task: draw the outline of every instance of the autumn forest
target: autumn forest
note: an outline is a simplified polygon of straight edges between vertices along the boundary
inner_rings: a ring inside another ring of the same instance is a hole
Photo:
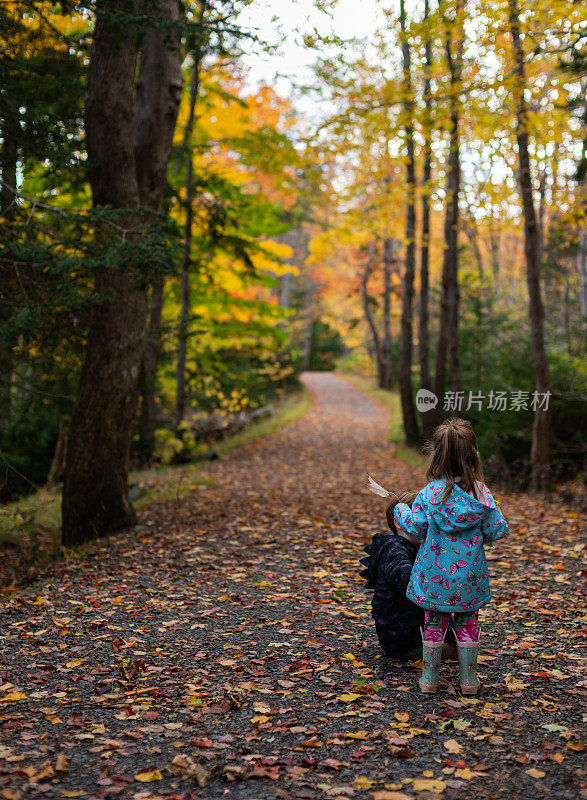
[[[293,31],[312,56],[312,72],[283,97],[268,83],[250,84],[246,59],[264,49],[263,26],[244,25],[248,2],[44,2],[11,0],[2,4],[1,159],[2,244],[0,314],[2,497],[9,501],[51,481],[63,481],[63,536],[70,543],[124,528],[135,520],[127,489],[129,465],[191,458],[202,448],[197,421],[214,413],[226,419],[261,408],[295,387],[299,370],[335,368],[375,375],[380,388],[399,392],[404,441],[417,448],[447,412],[467,414],[479,427],[489,468],[524,488],[539,489],[582,470],[585,453],[580,429],[585,397],[584,342],[587,301],[584,220],[585,138],[584,11],[580,3],[406,3],[378,9],[384,22],[369,41],[300,28]],[[328,20],[337,3],[313,9]],[[437,396],[436,406],[425,406],[426,392]]]
[[[587,368],[587,13],[578,0],[4,0],[0,1],[0,800],[213,800],[438,800],[442,798],[534,800],[584,797],[584,564]]]

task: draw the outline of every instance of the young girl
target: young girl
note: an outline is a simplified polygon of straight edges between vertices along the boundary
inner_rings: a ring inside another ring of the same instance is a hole
[[[436,693],[439,681],[438,671],[442,647],[449,620],[449,613],[453,613],[458,652],[460,681],[463,694],[472,695],[477,693],[480,685],[476,673],[479,637],[478,610],[490,601],[491,594],[483,544],[495,541],[507,535],[508,526],[489,489],[484,485],[482,467],[475,435],[469,422],[462,419],[450,419],[435,429],[430,447],[430,463],[426,476],[429,482],[415,498],[412,508],[404,503],[397,503],[394,512],[395,525],[416,540],[422,542],[407,589],[407,596],[415,603],[425,609],[425,621],[422,633],[423,651],[423,667],[420,687],[424,693]]]

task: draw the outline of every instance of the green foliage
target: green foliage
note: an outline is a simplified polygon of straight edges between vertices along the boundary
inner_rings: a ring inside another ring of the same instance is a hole
[[[309,369],[320,371],[334,369],[336,359],[343,354],[345,347],[340,333],[332,328],[329,324],[319,319],[313,321],[311,337],[311,346],[309,364]]]
[[[469,391],[485,395],[481,410],[474,406],[468,411],[466,399],[460,412],[473,424],[489,479],[509,483],[518,488],[524,487],[529,478],[533,415],[530,403],[527,409],[511,410],[509,400],[507,410],[488,410],[487,403],[488,392],[528,391],[530,398],[535,389],[533,366],[529,337],[522,332],[518,309],[497,310],[491,289],[469,273],[461,278],[463,288],[460,339],[462,382],[467,399]],[[551,446],[553,478],[559,478],[581,468],[584,455],[584,414],[587,391],[587,371],[582,359],[551,347],[549,354],[552,395],[550,401],[552,410]]]

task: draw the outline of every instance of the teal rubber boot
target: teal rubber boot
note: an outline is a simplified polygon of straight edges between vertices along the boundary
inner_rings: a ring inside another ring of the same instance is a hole
[[[424,641],[424,633],[421,629],[422,639],[422,659],[423,665],[421,678],[419,683],[422,693],[435,694],[439,684],[439,667],[441,660],[443,641],[433,643]]]
[[[476,695],[480,689],[480,684],[477,674],[477,663],[479,642],[463,643],[457,641],[459,668],[459,675],[461,690],[464,695]]]

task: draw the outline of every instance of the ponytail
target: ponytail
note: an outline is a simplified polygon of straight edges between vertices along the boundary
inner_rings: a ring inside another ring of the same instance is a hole
[[[480,499],[476,481],[483,482],[483,469],[480,456],[477,447],[477,440],[471,424],[466,420],[458,418],[452,418],[444,422],[435,429],[427,449],[430,461],[426,476],[427,481],[444,478],[446,482],[445,490],[439,502],[444,501],[452,493],[457,477],[459,487],[464,491],[473,495],[476,499]]]

